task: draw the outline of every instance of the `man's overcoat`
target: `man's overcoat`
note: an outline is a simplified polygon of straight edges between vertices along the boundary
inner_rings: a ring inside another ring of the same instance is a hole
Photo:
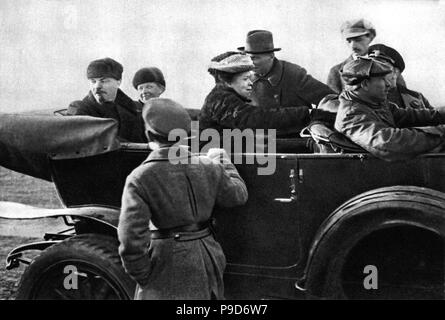
[[[223,299],[223,273],[226,262],[222,249],[212,235],[199,239],[187,241],[179,241],[173,238],[150,240],[149,222],[156,229],[166,229],[208,221],[215,205],[230,207],[244,204],[247,200],[247,190],[245,184],[232,163],[223,164],[202,156],[198,157],[191,154],[184,147],[170,147],[153,151],[144,163],[133,171],[127,178],[122,200],[122,206],[118,230],[120,245],[119,250],[125,269],[138,284],[136,291],[136,299]],[[173,164],[169,162],[174,154],[184,163]]]
[[[75,101],[70,104],[67,113],[69,115],[86,115],[94,117],[109,118],[117,120],[119,127],[118,132],[118,136],[127,141],[132,142],[147,142],[144,131],[144,124],[140,112],[137,112],[137,107],[134,101],[118,89],[115,101],[113,102],[106,102],[102,104],[98,103],[91,92],[82,100]]]
[[[265,108],[294,107],[301,107],[303,106],[311,108],[312,105],[317,105],[324,96],[333,92],[327,85],[317,80],[307,73],[303,67],[283,60],[279,60],[275,58],[271,71],[263,77],[256,75],[253,81],[252,104],[258,106]]]

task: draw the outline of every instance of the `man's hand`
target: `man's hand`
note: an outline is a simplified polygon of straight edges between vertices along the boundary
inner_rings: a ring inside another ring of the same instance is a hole
[[[317,121],[324,122],[328,124],[333,125],[335,122],[336,117],[336,113],[334,113],[327,111],[319,109],[311,109],[310,117],[310,121],[312,122]]]
[[[231,161],[225,150],[220,148],[211,148],[208,150],[207,157],[208,157],[213,160],[216,160],[224,164],[227,163],[231,163]]]

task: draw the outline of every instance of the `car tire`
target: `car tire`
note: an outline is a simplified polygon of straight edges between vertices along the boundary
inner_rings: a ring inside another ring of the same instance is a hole
[[[74,236],[52,246],[45,250],[31,262],[22,276],[17,295],[17,299],[22,300],[109,300],[125,300],[134,298],[135,283],[124,270],[118,252],[118,240],[110,236],[98,234],[84,234]]]

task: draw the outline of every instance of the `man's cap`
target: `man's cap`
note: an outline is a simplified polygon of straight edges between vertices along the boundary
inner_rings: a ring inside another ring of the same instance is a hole
[[[164,76],[162,72],[159,68],[153,67],[148,67],[146,68],[142,68],[136,72],[133,78],[132,83],[135,89],[137,89],[138,85],[145,83],[154,82],[155,82],[161,85],[165,88],[166,85],[165,82]]]
[[[215,70],[221,71],[229,73],[238,73],[253,70],[255,66],[252,60],[248,55],[242,53],[230,52],[226,53],[218,56],[212,59],[208,67],[208,71]],[[217,59],[219,57],[225,57],[221,60]]]
[[[95,60],[90,63],[87,68],[87,79],[96,78],[100,78],[105,77],[113,78],[120,81],[122,77],[123,67],[120,63],[112,59],[107,57],[102,59]]]
[[[356,19],[354,20],[349,20],[345,22],[341,25],[341,33],[344,39],[352,38],[357,37],[368,34],[373,38],[376,36],[376,31],[373,25],[370,21],[363,19]]]
[[[379,77],[387,75],[393,71],[393,67],[389,64],[385,62],[376,59],[365,57],[357,57],[357,59],[349,62],[344,65],[341,71],[341,76],[344,81],[347,85],[355,85],[360,84],[363,80],[368,79],[374,77]]]
[[[144,105],[142,113],[146,128],[153,133],[167,138],[171,130],[178,129],[184,130],[189,134],[191,130],[191,119],[188,112],[186,110],[182,105],[170,99],[164,98],[152,98]]]
[[[368,48],[368,53],[370,57],[373,57],[377,59],[381,59],[390,62],[393,66],[399,68],[401,73],[402,72],[404,71],[405,67],[405,63],[402,56],[401,57],[400,53],[393,48],[385,45],[383,44],[374,44]]]
[[[238,50],[248,53],[258,54],[263,53],[267,53],[281,50],[281,48],[275,48],[273,41],[273,36],[271,32],[266,30],[254,30],[248,32],[246,39],[246,43],[245,47],[238,47]]]

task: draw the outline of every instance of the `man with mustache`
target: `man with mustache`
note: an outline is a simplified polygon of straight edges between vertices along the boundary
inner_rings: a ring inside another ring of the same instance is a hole
[[[341,78],[340,73],[345,64],[353,60],[358,56],[365,56],[368,52],[368,48],[370,44],[376,36],[376,31],[372,23],[364,19],[359,19],[357,20],[350,20],[343,23],[341,27],[341,33],[343,38],[347,43],[347,45],[351,52],[351,55],[344,61],[332,67],[329,73],[327,81],[327,85],[338,94],[344,89],[344,83]]]
[[[83,115],[95,117],[115,119],[119,125],[118,135],[123,141],[138,142],[147,142],[144,132],[143,121],[141,115],[137,111],[137,107],[135,102],[119,89],[121,83],[123,68],[120,63],[110,58],[103,58],[91,62],[88,66],[87,71],[87,75],[90,85],[90,90],[87,96],[82,100],[75,101],[71,103],[67,111],[67,115]]]
[[[344,66],[341,74],[346,87],[339,97],[339,105],[335,123],[335,129],[342,133],[355,143],[377,157],[389,161],[409,159],[421,154],[431,152],[438,152],[443,150],[445,134],[445,110],[441,109],[435,110],[428,109],[400,108],[395,104],[386,100],[393,80],[393,67],[385,62],[373,58],[359,57],[349,62]]]

